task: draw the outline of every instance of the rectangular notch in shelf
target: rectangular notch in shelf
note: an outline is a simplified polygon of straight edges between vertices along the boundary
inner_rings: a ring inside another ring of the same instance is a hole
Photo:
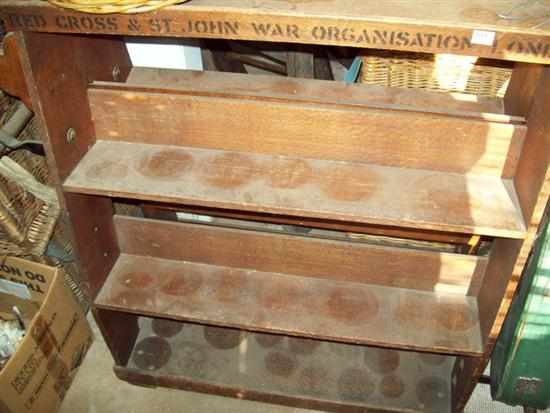
[[[377,246],[197,225],[115,216],[115,223],[121,254],[96,300],[96,307],[260,331],[355,343],[458,354],[479,355],[482,351],[476,298],[464,294],[473,278],[480,277],[486,263],[485,258]],[[448,288],[453,292],[441,292]]]
[[[140,332],[128,362],[115,366],[116,375],[123,380],[154,386],[162,386],[298,407],[338,412],[375,411],[419,411],[435,413],[450,413],[451,370],[455,357],[451,356],[400,351],[267,334],[174,321],[159,318],[139,317]],[[155,359],[148,356],[151,348],[156,353]]]

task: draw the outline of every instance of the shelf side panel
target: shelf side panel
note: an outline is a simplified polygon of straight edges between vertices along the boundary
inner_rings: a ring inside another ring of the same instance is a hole
[[[94,80],[113,81],[113,68],[117,68],[120,80],[124,80],[130,69],[131,64],[123,40],[110,37],[72,36],[30,32],[15,34],[22,56],[22,66],[34,111],[40,128],[40,133],[47,159],[50,177],[56,188],[63,215],[59,221],[59,225],[70,224],[65,232],[76,249],[75,253],[79,268],[77,283],[87,298],[92,299],[112,266],[118,254],[112,226],[112,200],[64,193],[61,184],[96,140],[86,92],[88,83]]]
[[[458,410],[463,408],[474,389],[478,379],[484,372],[512,300],[517,289],[544,215],[548,210],[548,202],[550,198],[550,118],[550,68],[533,65],[529,67],[521,65],[519,74],[512,78],[512,83],[507,99],[511,109],[518,111],[527,117],[529,130],[519,162],[514,184],[524,218],[528,225],[528,231],[524,240],[498,239],[493,247],[486,273],[478,298],[480,313],[480,323],[483,336],[487,337],[484,357],[480,359],[463,358],[454,368],[458,378],[456,388],[453,392],[453,406]]]

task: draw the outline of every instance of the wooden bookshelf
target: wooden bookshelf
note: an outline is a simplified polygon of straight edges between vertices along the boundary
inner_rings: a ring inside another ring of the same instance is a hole
[[[130,383],[171,387],[289,405],[337,411],[402,412],[408,411],[461,412],[486,366],[537,231],[550,189],[550,68],[550,28],[534,28],[537,19],[504,21],[494,16],[516,3],[511,0],[485,1],[406,2],[394,0],[370,3],[329,2],[198,0],[145,15],[88,16],[56,8],[42,1],[6,0],[0,7],[0,19],[11,34],[9,60],[21,65],[29,97],[44,135],[45,149],[65,215],[71,220],[81,273],[80,284],[92,303],[94,314],[115,361],[115,374]],[[517,62],[505,97],[501,99],[315,80],[249,75],[240,73],[192,72],[132,68],[121,35],[149,35],[282,42],[291,50],[294,43],[470,55]],[[382,236],[395,241],[378,245],[372,237],[358,243],[344,233],[333,239],[268,229],[273,225],[299,225]],[[254,226],[228,227],[218,223],[174,222],[177,210],[262,222]],[[146,217],[114,215],[112,202],[121,200],[143,206]],[[193,351],[177,353],[182,335],[165,336],[168,328],[188,330]],[[326,374],[300,380],[301,372],[325,359]],[[216,374],[216,365],[222,362],[233,368],[245,364],[248,369]],[[495,38],[490,46],[476,43],[479,30]],[[445,243],[445,252],[418,247],[434,241]],[[205,359],[213,361],[197,370],[181,368]],[[278,354],[273,375],[266,372],[272,352]],[[305,345],[317,349],[305,355],[291,351]],[[225,339],[237,336],[239,343],[220,349]],[[481,249],[467,243],[480,238]],[[275,342],[268,350],[257,342]]]

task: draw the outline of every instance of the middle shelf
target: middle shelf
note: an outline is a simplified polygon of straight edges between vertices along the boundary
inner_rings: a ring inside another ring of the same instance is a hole
[[[101,308],[251,330],[345,342],[452,354],[481,355],[483,350],[476,297],[465,294],[483,275],[487,258],[388,247],[260,232],[115,216],[114,222],[121,253],[96,299],[96,306]],[[276,262],[266,260],[271,255]]]
[[[322,160],[221,150],[100,140],[96,142],[64,183],[65,190],[80,193],[258,212],[380,225],[386,225],[521,239],[525,233],[525,227],[512,180],[493,175],[464,174],[342,161]]]

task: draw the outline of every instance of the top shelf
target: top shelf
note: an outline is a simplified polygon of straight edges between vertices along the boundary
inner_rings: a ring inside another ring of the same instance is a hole
[[[343,46],[437,53],[450,53],[536,63],[550,63],[550,24],[543,25],[547,11],[536,5],[521,9],[531,17],[523,19],[502,19],[498,15],[507,13],[520,2],[516,0],[448,0],[435,2],[428,0],[409,1],[397,0],[383,0],[375,2],[344,0],[320,0],[316,1],[288,0],[192,0],[182,5],[165,8],[152,14],[95,16],[77,13],[54,7],[41,0],[4,0],[0,12],[8,31],[23,30],[36,31],[133,35],[147,35],[203,38],[218,38]]]
[[[451,95],[414,91],[396,93],[389,88],[353,86],[315,80],[305,81],[256,76],[252,83],[247,75],[207,72],[134,70],[126,83],[95,82],[87,91],[97,140],[64,183],[65,191],[205,207],[379,225],[402,226],[419,229],[515,238],[523,238],[525,231],[522,213],[517,202],[513,179],[527,129],[522,120],[499,113],[484,113],[495,106],[493,101],[464,102]]]

